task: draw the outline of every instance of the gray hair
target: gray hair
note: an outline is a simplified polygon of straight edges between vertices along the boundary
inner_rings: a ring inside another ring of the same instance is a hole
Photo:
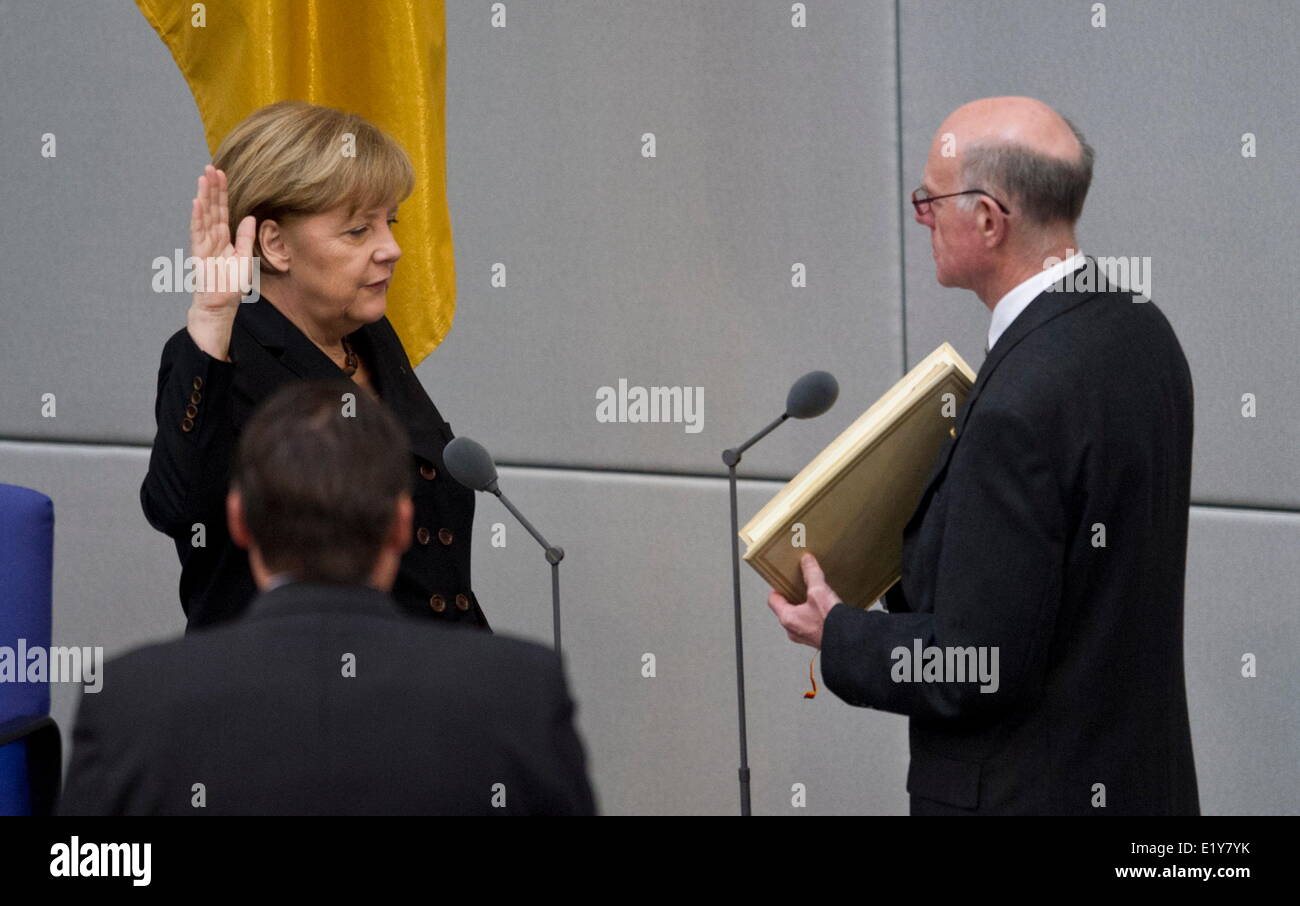
[[[1069,119],[1065,119],[1083,151],[1076,162],[1046,155],[1018,144],[985,141],[973,144],[964,150],[962,162],[962,178],[964,187],[984,189],[1009,206],[1017,202],[1027,218],[1040,225],[1062,222],[1074,224],[1081,214],[1092,176],[1094,151],[1080,131]],[[957,200],[968,211],[979,203],[979,196],[971,195]]]

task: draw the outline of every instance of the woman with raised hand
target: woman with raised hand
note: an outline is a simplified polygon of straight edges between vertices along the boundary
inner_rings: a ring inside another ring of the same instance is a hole
[[[413,190],[415,172],[398,142],[356,114],[289,100],[256,110],[230,132],[201,176],[191,208],[191,256],[218,266],[201,269],[185,327],[169,339],[162,352],[155,409],[157,430],[140,498],[147,521],[174,540],[181,561],[180,598],[191,629],[237,617],[256,594],[247,552],[232,541],[225,521],[229,468],[240,430],[258,403],[285,381],[329,378],[374,395],[396,415],[410,434],[413,513],[412,537],[391,592],[399,607],[416,616],[489,628],[470,584],[470,545],[475,496],[444,473],[441,451],[454,435],[426,393],[385,313],[387,292],[401,252],[391,229],[399,205]],[[355,551],[339,550],[337,575],[298,576],[294,563],[268,564],[278,581],[349,581]],[[254,275],[261,296],[242,304],[239,282],[228,277]],[[343,136],[355,136],[355,155],[341,154]],[[303,513],[303,536],[309,538],[311,513]]]

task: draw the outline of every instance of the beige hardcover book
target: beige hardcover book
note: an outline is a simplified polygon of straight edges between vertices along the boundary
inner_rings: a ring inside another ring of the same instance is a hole
[[[955,416],[968,396],[977,376],[947,341],[919,363],[805,467],[754,516],[738,534],[747,547],[743,558],[774,588],[794,603],[807,599],[799,562],[805,551],[815,554],[831,585],[846,604],[866,609],[901,577],[902,532],[917,503],[935,459],[956,425]],[[797,546],[796,524],[801,524],[804,547]]]

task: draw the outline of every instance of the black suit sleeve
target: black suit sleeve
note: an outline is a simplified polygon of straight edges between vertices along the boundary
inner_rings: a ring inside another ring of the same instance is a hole
[[[1051,462],[1050,449],[1033,431],[1028,420],[1009,409],[987,408],[971,416],[963,443],[954,451],[942,491],[949,497],[935,579],[933,613],[864,612],[840,603],[829,612],[823,632],[822,668],[825,685],[846,702],[926,719],[965,720],[1002,711],[1040,688],[1046,652],[1060,602],[1066,516]],[[982,692],[980,683],[894,681],[895,648],[912,651],[916,639],[923,646],[983,646],[997,651],[996,691]]]
[[[542,651],[543,668],[537,678],[543,704],[534,717],[534,744],[528,746],[528,812],[534,814],[590,816],[596,814],[596,807],[588,776],[584,749],[575,725],[575,704],[570,696],[560,660],[553,652]]]
[[[197,347],[186,328],[171,337],[164,348],[159,372],[155,412],[157,429],[152,448],[148,471],[140,489],[141,506],[150,525],[175,539],[189,532],[194,522],[219,523],[224,519],[224,501],[235,438],[232,415],[233,363],[218,361]]]

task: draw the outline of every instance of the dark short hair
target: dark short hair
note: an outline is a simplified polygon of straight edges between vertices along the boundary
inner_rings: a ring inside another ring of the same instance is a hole
[[[409,435],[387,408],[350,380],[293,381],[272,394],[258,408],[244,428],[233,463],[231,484],[241,495],[246,525],[269,570],[289,572],[302,581],[364,584],[374,566],[395,513],[397,498],[412,491]]]
[[[962,161],[962,174],[968,185],[985,190],[1004,200],[1017,202],[1028,219],[1042,225],[1064,222],[1073,225],[1080,217],[1091,182],[1095,153],[1079,129],[1067,118],[1063,118],[1079,142],[1081,153],[1077,160],[1064,159],[1037,152],[1022,145],[999,141],[982,141],[966,148]],[[975,196],[961,199],[971,206],[979,201]]]

